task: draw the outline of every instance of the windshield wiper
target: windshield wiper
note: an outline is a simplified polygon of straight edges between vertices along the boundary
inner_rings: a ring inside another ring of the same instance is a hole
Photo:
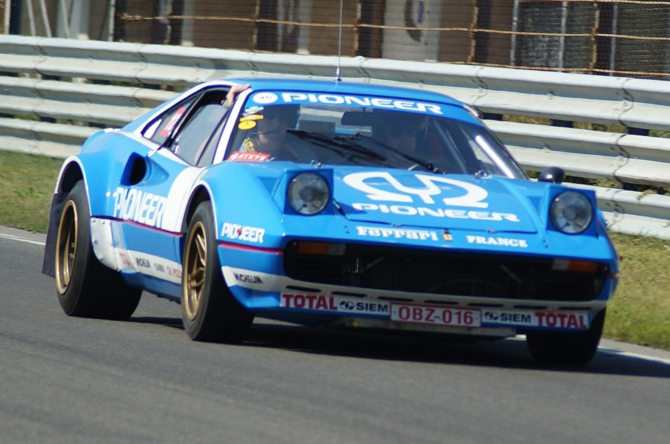
[[[345,158],[352,161],[357,157],[370,161],[382,163],[387,159],[374,151],[362,146],[348,138],[343,138],[342,136],[330,137],[320,133],[311,131],[303,130],[287,129],[288,133],[304,140],[308,140],[318,146],[328,149]]]
[[[388,145],[377,140],[372,137],[357,133],[356,135],[348,137],[352,140],[364,140],[382,148],[391,151],[416,165],[420,166],[428,171],[435,173],[445,174],[441,171],[431,163],[403,152],[402,151]]]

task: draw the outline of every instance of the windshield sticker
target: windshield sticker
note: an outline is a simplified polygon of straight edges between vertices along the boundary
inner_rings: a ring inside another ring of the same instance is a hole
[[[258,115],[263,111],[264,107],[260,106],[251,106],[253,107],[246,108],[244,111],[243,116],[246,117],[250,117],[256,115]],[[262,119],[262,115],[258,118]]]
[[[275,94],[270,92],[261,92],[254,95],[252,99],[255,103],[266,105],[264,104],[272,104],[277,102],[279,97]]]
[[[241,122],[250,121],[261,120],[265,117],[261,114],[252,114],[250,115],[246,115],[240,118],[239,121]]]
[[[271,156],[269,153],[249,152],[235,151],[228,157],[227,161],[248,162],[264,162],[269,160]]]
[[[240,120],[238,127],[241,130],[248,130],[252,129],[256,126],[256,122],[254,121],[244,121]]]
[[[260,92],[252,95],[249,102],[261,105],[276,104],[304,104],[341,106],[351,106],[365,108],[373,108],[416,112],[434,115],[444,115],[445,113],[441,105],[433,103],[429,103],[398,99],[385,98],[343,94],[330,94],[314,93],[292,92],[285,92],[278,96],[276,94],[265,92]],[[244,111],[249,112],[250,107]]]

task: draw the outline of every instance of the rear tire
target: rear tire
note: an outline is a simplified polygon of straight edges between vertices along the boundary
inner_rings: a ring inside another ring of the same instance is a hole
[[[532,357],[541,364],[546,365],[569,366],[583,366],[590,362],[595,355],[601,338],[604,325],[606,310],[604,309],[594,318],[588,331],[575,333],[569,332],[527,332],[527,345]]]
[[[233,296],[223,280],[217,249],[216,230],[214,226],[212,211],[209,202],[203,202],[196,209],[188,228],[183,258],[182,287],[182,294],[181,298],[183,325],[190,338],[197,341],[206,341],[232,343],[242,342],[252,326],[254,315],[246,310]]]
[[[68,194],[58,223],[55,262],[55,273],[58,299],[65,313],[70,316],[121,320],[129,318],[134,312],[141,298],[141,290],[125,285],[119,273],[101,264],[96,257],[92,247],[90,231],[90,213],[84,183],[80,180]]]

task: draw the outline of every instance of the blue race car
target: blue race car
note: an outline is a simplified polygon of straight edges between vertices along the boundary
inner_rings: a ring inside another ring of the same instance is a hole
[[[565,173],[552,167],[531,182],[512,157],[471,108],[444,95],[426,91],[345,82],[241,79],[209,82],[195,86],[123,128],[100,131],[85,142],[80,153],[67,159],[61,169],[52,203],[43,271],[56,278],[57,293],[64,312],[71,316],[122,319],[132,316],[143,290],[181,303],[184,328],[192,340],[238,342],[249,332],[255,316],[322,328],[349,328],[431,332],[499,339],[525,333],[531,355],[541,363],[584,365],[594,357],[602,332],[607,305],[616,287],[619,264],[593,193],[560,185]]]

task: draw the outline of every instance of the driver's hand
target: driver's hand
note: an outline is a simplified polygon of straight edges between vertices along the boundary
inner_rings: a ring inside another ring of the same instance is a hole
[[[235,84],[237,85],[233,85],[227,95],[226,94],[225,106],[228,107],[232,106],[233,102],[235,101],[236,95],[243,91],[244,91],[249,88],[249,84],[242,85],[240,84]]]

